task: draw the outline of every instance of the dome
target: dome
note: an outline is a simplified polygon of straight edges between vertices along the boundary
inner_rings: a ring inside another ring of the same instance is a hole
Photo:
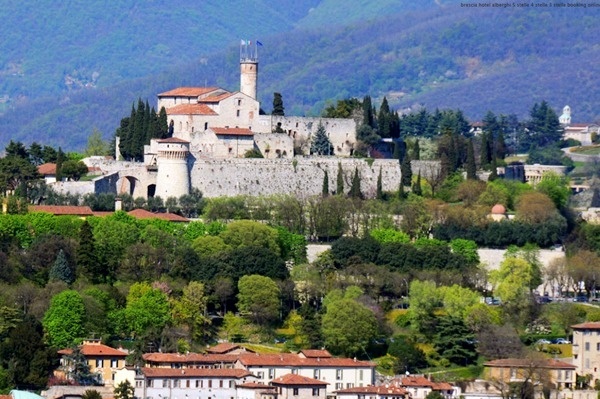
[[[492,207],[491,212],[492,214],[503,215],[506,213],[506,208],[501,204],[497,204]]]

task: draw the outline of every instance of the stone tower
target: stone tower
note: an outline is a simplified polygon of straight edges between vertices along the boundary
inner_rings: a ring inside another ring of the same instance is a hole
[[[178,198],[190,192],[190,175],[187,161],[189,153],[189,142],[178,138],[173,137],[171,138],[157,140],[157,174],[155,195],[160,197],[164,200],[170,197]]]
[[[256,100],[257,96],[258,59],[257,50],[257,46],[261,44],[257,41],[254,42],[250,41],[242,40],[240,47],[240,92],[241,92]]]

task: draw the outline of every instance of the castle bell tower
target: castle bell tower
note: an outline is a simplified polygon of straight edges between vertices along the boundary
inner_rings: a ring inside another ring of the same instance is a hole
[[[258,58],[257,47],[263,45],[258,41],[241,40],[240,49],[240,92],[241,92],[256,100],[257,98],[257,88],[258,66]]]

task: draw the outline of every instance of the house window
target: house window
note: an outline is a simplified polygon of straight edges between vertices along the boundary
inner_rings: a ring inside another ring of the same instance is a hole
[[[363,378],[364,378],[363,373],[364,370],[359,370],[359,380],[361,380],[362,382]]]
[[[314,372],[314,379],[319,379],[320,377],[320,369],[315,369]]]
[[[154,387],[154,380],[152,379],[148,379],[148,387]]]
[[[584,347],[585,347],[585,351],[589,351],[590,349],[590,344],[589,342],[585,342]]]
[[[293,388],[293,396],[298,396],[299,390],[298,388]]]
[[[223,380],[219,380],[219,387],[222,388],[223,388]]]
[[[274,379],[275,377],[275,369],[271,368],[268,371],[268,378],[270,379]]]
[[[590,359],[588,358],[586,359],[585,360],[585,368],[588,369],[590,368]]]
[[[516,369],[512,368],[510,370],[510,378],[512,379],[516,378]]]
[[[102,368],[103,366],[103,359],[96,359],[96,368]]]
[[[264,377],[264,372],[257,372],[256,375],[258,379],[263,379]]]
[[[234,388],[234,382],[233,380],[229,380],[229,388]]]
[[[179,379],[175,379],[174,381],[173,379],[173,387],[175,388],[179,388],[180,386],[180,381]]]
[[[336,372],[336,378],[337,380],[341,380],[343,377],[343,373],[342,369],[337,369]]]
[[[237,100],[237,105],[240,106],[242,105],[242,100],[240,99]]]
[[[164,379],[163,381],[162,379],[162,387],[165,388],[169,387],[168,380]]]
[[[118,366],[118,360],[116,359],[111,359],[111,368],[117,368]]]
[[[212,388],[212,380],[208,380],[208,388]]]
[[[365,395],[360,395],[359,393],[358,398],[359,399],[365,399]]]
[[[572,371],[570,370],[566,370],[565,373],[565,381],[570,381],[572,378],[572,374],[571,376]]]
[[[312,391],[312,396],[319,396],[319,388],[313,388]]]
[[[195,382],[195,387],[198,388],[200,387],[200,382],[201,381],[197,380]]]
[[[205,122],[204,126],[204,130],[207,130],[208,128],[208,122]]]
[[[298,374],[298,369],[296,368],[294,368],[291,370],[292,374]]]
[[[335,389],[338,390],[342,389],[343,388],[343,384],[341,383],[336,383],[335,385]]]
[[[347,383],[346,386],[346,388],[353,388],[354,386],[354,384],[352,383]]]

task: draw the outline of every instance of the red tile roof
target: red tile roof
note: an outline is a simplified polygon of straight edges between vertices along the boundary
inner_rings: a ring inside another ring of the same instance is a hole
[[[233,95],[235,93],[231,93],[227,92],[228,93],[224,93],[217,95],[210,95],[206,97],[202,98],[197,101],[200,103],[217,103]]]
[[[175,214],[169,213],[155,213],[148,211],[144,209],[135,209],[127,213],[135,218],[142,219],[150,219],[154,218],[174,222],[189,222],[189,219]]]
[[[374,394],[382,396],[398,396],[407,395],[408,393],[406,390],[400,387],[392,386],[385,386],[375,386],[357,387],[338,390],[334,391],[334,393],[339,394]]]
[[[242,348],[239,344],[231,343],[220,343],[212,347],[206,348],[207,352],[211,353],[224,354],[228,352]]]
[[[92,216],[93,212],[89,206],[76,206],[54,205],[29,205],[29,212],[41,212],[50,213],[56,215],[64,215],[87,216]]]
[[[395,380],[398,385],[406,387],[433,387],[434,383],[428,379],[422,376],[408,376],[404,377],[400,377],[399,379]]]
[[[56,173],[56,164],[54,163],[45,163],[43,164],[38,166],[38,172],[42,175],[55,175]]]
[[[498,359],[484,363],[484,366],[489,367],[512,368],[533,367],[551,369],[576,369],[576,366],[572,364],[554,359],[534,359],[512,358],[505,359]]]
[[[142,373],[147,377],[162,377],[175,378],[179,377],[183,378],[194,377],[209,377],[232,378],[241,378],[253,375],[246,370],[242,369],[228,368],[186,368],[182,369],[162,368],[142,368]]]
[[[123,351],[101,344],[81,344],[80,347],[81,353],[85,356],[92,356],[96,357],[100,356],[121,357],[126,357],[127,353]],[[65,349],[58,351],[59,354],[68,355],[72,353],[72,349]]]
[[[323,386],[328,385],[328,383],[315,379],[295,374],[287,374],[280,377],[272,380],[270,384],[277,385],[301,385],[316,386],[314,385]]]
[[[168,115],[217,115],[217,113],[205,104],[181,104],[169,108],[166,110]]]
[[[583,323],[574,325],[571,326],[572,329],[588,329],[593,330],[600,329],[600,322],[587,322]]]
[[[192,353],[185,354],[167,353],[147,353],[142,356],[145,361],[151,363],[199,363],[210,364],[227,363],[234,364],[238,358],[238,355],[222,354],[206,354]]]
[[[295,354],[285,353],[279,354],[239,354],[239,362],[246,366],[279,366],[317,367],[375,367],[375,364],[371,362],[355,360],[347,358],[303,358]]]
[[[181,87],[169,91],[158,94],[158,97],[197,97],[201,95],[207,94],[220,88],[216,87]]]
[[[226,128],[214,127],[210,129],[216,134],[219,135],[226,135],[247,136],[254,136],[254,134],[250,129],[244,128]]]
[[[301,351],[300,350],[299,355],[303,355],[307,358],[331,358],[332,356],[327,350],[323,349],[319,350],[320,349],[306,349]]]
[[[179,138],[173,137],[169,137],[171,138],[159,139],[156,141],[159,143],[188,143],[189,145],[189,141],[184,140]]]

